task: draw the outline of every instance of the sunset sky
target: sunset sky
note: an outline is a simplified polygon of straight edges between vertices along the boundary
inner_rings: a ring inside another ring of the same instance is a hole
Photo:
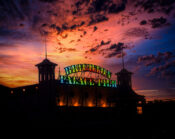
[[[124,47],[124,54],[125,66],[129,71],[133,72],[133,89],[138,93],[144,95],[150,99],[158,99],[175,98],[175,11],[175,0],[1,0],[0,3],[0,83],[9,87],[16,87],[38,83],[38,72],[35,65],[41,62],[44,58],[44,33],[46,37],[48,53],[48,59],[58,64],[61,69],[61,74],[65,74],[64,67],[75,64],[86,63],[96,64],[109,70],[113,73],[112,79],[116,79],[115,73],[119,71],[122,67],[121,60],[121,48]],[[56,78],[58,75],[58,66],[56,69]]]

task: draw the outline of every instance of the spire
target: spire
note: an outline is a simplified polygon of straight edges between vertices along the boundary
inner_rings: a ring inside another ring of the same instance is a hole
[[[46,38],[46,33],[45,35],[45,57],[47,60],[47,51]]]
[[[123,46],[122,49],[122,64],[124,70],[124,61],[123,50]]]
[[[43,30],[39,29],[40,31],[41,37],[45,37],[44,38],[44,42],[45,48],[45,59],[47,59],[47,50],[46,37],[48,33],[49,32],[47,32]],[[42,39],[43,42],[43,38]]]

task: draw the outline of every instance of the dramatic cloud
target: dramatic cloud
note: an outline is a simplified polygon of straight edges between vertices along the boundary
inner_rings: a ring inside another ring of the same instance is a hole
[[[155,18],[151,20],[150,21],[150,22],[152,26],[152,28],[156,28],[161,27],[169,24],[167,24],[167,19],[166,19],[162,17],[159,18]]]
[[[170,13],[173,9],[173,5],[175,2],[174,0],[138,0],[134,3],[136,3],[135,5],[136,7],[140,7],[144,9],[144,11],[147,11],[148,13],[161,12],[165,13],[166,14],[170,14]]]
[[[133,87],[135,88],[154,89],[156,82],[160,87],[160,84],[164,84],[164,80],[160,81],[157,77],[162,76],[171,77],[174,73],[173,69],[174,53],[173,49],[175,42],[174,24],[175,0],[92,0],[0,0],[0,78],[2,83],[12,87],[30,84],[37,83],[37,70],[34,65],[42,61],[44,57],[44,46],[47,45],[48,54],[48,58],[52,61],[59,64],[61,68],[61,74],[64,74],[64,67],[74,64],[85,63],[90,63],[103,66],[113,72],[120,71],[121,67],[121,54],[122,48],[125,58],[126,68],[132,72],[137,71],[133,76]],[[112,79],[116,79],[116,77],[113,73]],[[167,84],[166,87],[171,87],[171,84]],[[145,76],[150,72],[150,76]],[[10,68],[12,72],[8,72]],[[170,80],[173,81],[172,77]]]
[[[128,30],[127,31],[125,34],[126,36],[131,37],[145,37],[145,38],[149,36],[149,34],[146,28],[136,27],[137,28],[132,28]]]
[[[150,75],[156,75],[157,74],[164,78],[169,78],[174,80],[175,74],[174,70],[175,72],[175,59],[174,61],[168,62],[166,64],[156,67],[152,68],[150,72]]]
[[[87,53],[93,53],[100,49],[101,46],[110,44],[111,41],[104,42],[103,39],[100,44],[95,47],[90,49],[91,50],[84,52]]]
[[[57,48],[58,52],[61,53],[68,51],[69,52],[75,52],[77,50],[74,48]]]
[[[146,20],[142,20],[140,23],[140,25],[146,25],[147,23],[147,21]]]
[[[138,63],[143,63],[145,66],[149,67],[147,66],[151,67],[151,69],[148,75],[149,76],[155,76],[159,78],[162,78],[170,80],[171,82],[174,81],[175,81],[174,79],[175,75],[175,62],[174,57],[175,59],[175,54],[172,52],[166,52],[162,53],[160,52],[156,55],[158,56],[152,55],[146,56],[142,56],[138,58]]]
[[[106,58],[111,58],[117,56],[119,59],[121,56],[122,49],[124,49],[128,47],[123,44],[125,43],[120,43],[120,42],[117,44],[113,44],[109,46],[110,47],[103,49],[99,49],[102,47],[100,46],[107,45],[112,41],[105,42],[102,40],[100,45],[95,46],[97,47],[92,48],[88,51],[85,52],[87,53],[91,53],[91,54],[99,52],[97,53],[101,54]],[[126,55],[126,53],[123,54]]]
[[[127,47],[124,46],[124,43],[120,43],[120,41],[118,44],[114,44],[110,46],[110,47],[105,50],[102,51],[109,51],[109,53],[104,57],[106,58],[110,58],[114,57],[118,55],[121,55],[122,49]]]
[[[102,15],[98,15],[94,16],[91,16],[90,19],[91,19],[89,23],[89,25],[94,25],[92,24],[99,23],[104,21],[108,21],[108,18],[106,16]]]
[[[170,59],[171,58],[175,57],[172,52],[165,52],[163,53],[159,52],[157,56],[153,55],[146,56],[142,56],[138,58],[138,63],[142,63],[146,66],[149,66],[153,64],[158,64],[162,62],[164,62]]]
[[[114,0],[115,1],[111,0],[93,0],[88,9],[88,13],[95,13],[100,12],[104,11],[102,12],[114,13],[118,13],[124,10],[125,9],[125,5],[127,1],[127,0],[116,1]]]

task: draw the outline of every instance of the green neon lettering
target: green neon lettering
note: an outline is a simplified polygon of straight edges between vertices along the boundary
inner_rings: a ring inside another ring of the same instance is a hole
[[[100,73],[99,66],[97,66],[97,73]]]
[[[61,81],[59,82],[64,83],[64,79],[62,75],[60,77]]]
[[[103,74],[106,78],[106,71],[107,73],[106,69],[104,69]]]
[[[73,84],[76,84],[76,81],[74,76],[73,79]]]
[[[78,72],[78,65],[75,65],[75,72]]]
[[[97,72],[97,67],[98,66],[94,65],[94,72]]]
[[[90,71],[89,68],[89,64],[86,64],[86,71]]]
[[[89,64],[89,71],[92,71],[92,66],[93,65]]]
[[[110,81],[108,79],[106,85],[107,83],[107,87],[110,87],[110,82],[109,84]]]
[[[75,73],[75,65],[72,65],[72,72]]]
[[[67,75],[69,74],[68,68],[66,66],[65,70]]]
[[[106,80],[104,78],[103,82],[103,86],[106,87]]]
[[[99,73],[103,75],[103,68],[101,68],[101,73]]]
[[[72,77],[68,76],[68,80],[69,84],[72,84],[71,78]]]
[[[84,85],[83,80],[80,76],[80,81],[81,85]]]
[[[82,67],[82,71],[85,71],[85,64],[83,64]]]
[[[85,77],[84,80],[84,85],[87,85],[87,82]]]
[[[95,72],[95,69],[93,64],[92,67],[92,71]]]
[[[107,78],[110,79],[111,78],[111,74],[110,71],[107,71]]]
[[[101,80],[99,78],[98,82],[98,86],[101,86]]]

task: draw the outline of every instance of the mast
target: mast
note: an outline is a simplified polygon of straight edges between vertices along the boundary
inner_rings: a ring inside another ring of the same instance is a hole
[[[123,50],[123,46],[122,49],[122,64],[124,70],[124,61]]]
[[[47,59],[47,49],[46,38],[47,32],[43,31],[40,29],[39,28],[40,32],[42,38],[43,35],[44,39],[45,51],[45,59]],[[43,39],[42,40],[43,42]]]
[[[47,60],[47,51],[46,38],[46,34],[44,34],[45,36],[45,57]]]

